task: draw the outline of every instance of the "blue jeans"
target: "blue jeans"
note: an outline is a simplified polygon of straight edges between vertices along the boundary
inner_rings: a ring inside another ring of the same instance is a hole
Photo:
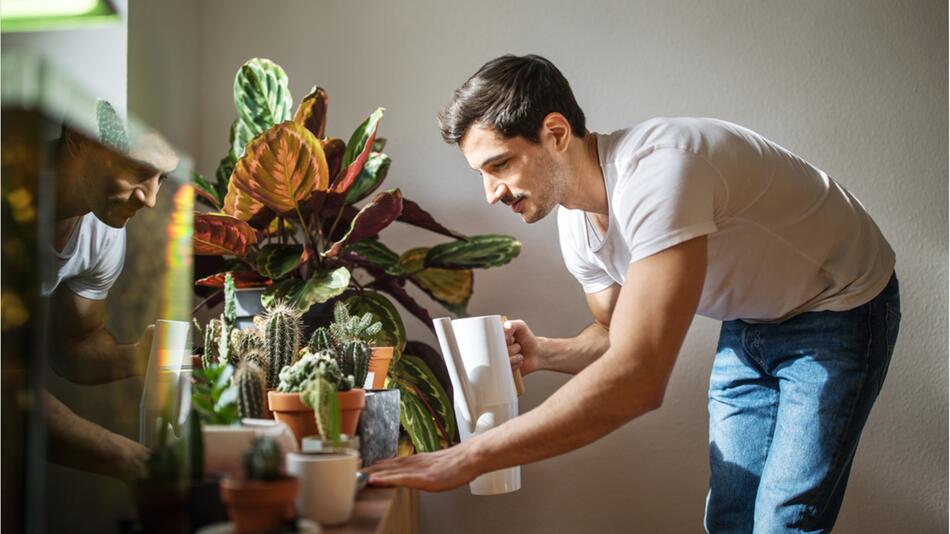
[[[752,324],[737,320],[723,322],[709,389],[709,448],[711,475],[704,524],[708,533],[827,533],[834,525],[842,500],[861,432],[885,378],[898,333],[900,318],[900,301],[897,277],[892,276],[886,288],[869,303],[844,312],[808,312],[777,324]]]

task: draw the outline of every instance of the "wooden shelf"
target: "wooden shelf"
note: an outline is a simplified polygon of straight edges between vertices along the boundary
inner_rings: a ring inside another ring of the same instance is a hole
[[[327,534],[417,534],[419,529],[418,512],[418,491],[405,488],[389,488],[367,487],[358,494],[351,520],[347,523],[338,527],[324,527],[323,532]]]

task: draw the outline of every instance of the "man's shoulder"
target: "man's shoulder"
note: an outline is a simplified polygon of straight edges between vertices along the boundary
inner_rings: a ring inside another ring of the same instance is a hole
[[[601,141],[605,144],[601,153],[603,163],[620,165],[633,163],[658,149],[667,148],[678,148],[694,152],[699,152],[724,138],[731,131],[745,128],[720,119],[703,117],[653,117],[627,128],[620,129],[602,136]]]

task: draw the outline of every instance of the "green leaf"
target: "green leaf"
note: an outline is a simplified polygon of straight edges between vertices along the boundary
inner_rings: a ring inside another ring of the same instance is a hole
[[[399,262],[400,256],[386,246],[377,239],[367,239],[348,245],[345,250],[356,254],[373,265],[382,269],[388,274],[395,276],[402,274],[402,270],[399,266]]]
[[[266,288],[261,297],[261,302],[264,307],[268,309],[272,308],[278,301],[286,300],[297,293],[304,283],[303,281],[294,279],[288,279],[273,283],[271,286]]]
[[[223,196],[219,196],[219,193],[215,186],[209,182],[200,174],[196,172],[192,172],[192,181],[198,194],[209,201],[215,209],[220,209],[222,204]]]
[[[325,302],[334,297],[343,293],[349,285],[351,275],[347,267],[340,267],[334,270],[317,270],[290,299],[289,304],[304,313],[314,304]]]
[[[397,368],[395,372],[398,380],[411,384],[414,389],[413,394],[422,401],[430,415],[439,423],[446,435],[442,436],[447,442],[452,442],[456,433],[456,425],[453,402],[448,396],[433,372],[421,358],[410,354],[403,354],[397,362]]]
[[[372,152],[382,152],[387,142],[387,138],[376,138],[373,144],[372,148]]]
[[[233,87],[235,106],[239,116],[235,131],[235,140],[245,143],[275,125],[291,118],[292,99],[288,86],[288,77],[280,66],[268,59],[254,58],[245,63],[236,74]],[[244,147],[235,146],[234,155],[240,156]]]
[[[431,248],[426,255],[425,262],[426,267],[461,268],[486,268],[500,266],[508,263],[520,253],[521,243],[510,236],[498,235],[478,235],[462,240],[441,244]]]
[[[400,423],[406,430],[417,452],[433,452],[441,449],[438,431],[434,422],[428,412],[417,397],[413,396],[409,389],[403,386],[397,386],[400,391]]]
[[[369,291],[363,291],[348,298],[345,303],[351,314],[361,316],[367,312],[372,314],[374,321],[382,323],[382,331],[376,338],[376,346],[392,346],[401,351],[406,345],[406,330],[397,310],[388,298],[377,292]]]
[[[341,166],[342,170],[332,189],[333,193],[342,195],[346,193],[360,174],[372,148],[379,122],[385,108],[378,108],[355,130],[346,146]]]
[[[297,268],[302,262],[304,247],[300,245],[269,244],[262,247],[257,257],[257,269],[260,274],[264,276],[275,280],[280,278]]]
[[[409,279],[421,289],[451,312],[457,315],[465,315],[467,306],[473,292],[474,272],[470,269],[447,269],[423,266],[429,248],[422,247],[409,250],[400,257],[399,264],[403,271],[409,274]]]
[[[391,158],[385,154],[373,152],[369,156],[364,166],[356,180],[347,192],[345,201],[348,205],[357,202],[370,194],[378,188],[385,179],[388,173],[391,163]]]

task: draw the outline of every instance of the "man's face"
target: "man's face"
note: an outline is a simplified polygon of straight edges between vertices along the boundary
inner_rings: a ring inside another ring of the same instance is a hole
[[[79,141],[80,178],[82,182],[81,192],[85,204],[99,220],[112,227],[121,228],[141,209],[154,207],[159,189],[166,173],[172,171],[177,165],[177,155],[163,151],[157,156],[155,150],[144,151],[135,146],[131,152],[131,157],[111,150],[99,144],[84,139]]]
[[[488,203],[493,204],[500,201],[509,206],[528,223],[533,223],[545,217],[559,202],[565,179],[562,169],[543,136],[540,143],[533,143],[521,137],[506,139],[491,128],[477,125],[472,125],[461,140],[459,146],[470,167],[481,175]]]

